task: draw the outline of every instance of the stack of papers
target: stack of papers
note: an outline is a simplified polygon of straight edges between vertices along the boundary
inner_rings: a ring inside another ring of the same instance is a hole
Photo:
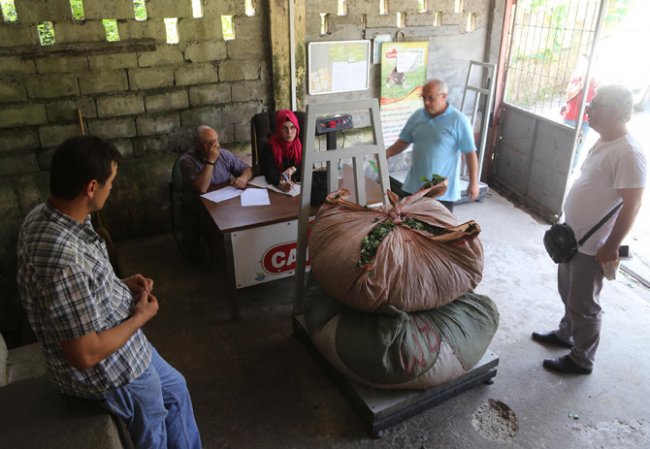
[[[267,189],[255,188],[247,188],[241,195],[241,207],[251,206],[255,206],[270,205],[270,200]]]
[[[201,197],[205,198],[210,201],[217,203],[236,197],[242,194],[244,191],[240,189],[231,186],[226,187],[203,194]]]

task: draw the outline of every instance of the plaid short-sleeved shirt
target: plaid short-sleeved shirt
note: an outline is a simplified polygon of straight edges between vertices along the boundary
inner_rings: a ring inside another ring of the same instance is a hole
[[[101,398],[106,391],[125,385],[141,375],[151,362],[150,344],[140,329],[119,349],[88,370],[81,371],[68,364],[61,347],[60,341],[82,336],[92,332],[100,332],[113,328],[131,316],[133,309],[133,297],[127,286],[116,276],[108,258],[105,244],[93,229],[89,217],[84,224],[80,224],[48,203],[44,203],[31,211],[23,222],[18,241],[18,281],[22,302],[30,323],[40,343],[47,362],[50,378],[57,388],[64,393],[87,398]]]

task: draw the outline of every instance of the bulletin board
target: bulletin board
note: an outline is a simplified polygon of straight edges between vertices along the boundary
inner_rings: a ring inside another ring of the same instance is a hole
[[[315,95],[362,90],[369,90],[370,44],[370,40],[356,40],[352,41],[342,41],[312,42],[308,44],[308,94]]]

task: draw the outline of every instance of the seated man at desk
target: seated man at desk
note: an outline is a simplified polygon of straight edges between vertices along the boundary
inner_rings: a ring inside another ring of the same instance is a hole
[[[302,155],[302,145],[298,136],[300,132],[299,122],[295,114],[290,110],[282,110],[277,112],[276,117],[275,132],[267,141],[263,147],[261,157],[261,169],[268,183],[273,185],[285,192],[291,190],[291,182],[300,182]]]
[[[220,147],[218,134],[213,128],[203,125],[196,129],[194,137],[194,148],[183,154],[179,160],[180,167],[184,183],[183,244],[190,258],[199,262],[201,257],[200,236],[200,202],[197,196],[208,191],[211,186],[227,183],[243,190],[253,175],[252,168],[229,151]]]

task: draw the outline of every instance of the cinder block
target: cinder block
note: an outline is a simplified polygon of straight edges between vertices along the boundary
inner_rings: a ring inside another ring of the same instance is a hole
[[[37,125],[47,123],[46,111],[44,105],[35,103],[23,103],[21,104],[14,105],[10,108],[4,107],[0,109],[0,128],[5,128],[21,126]]]
[[[185,47],[184,52],[185,60],[195,63],[200,62],[205,62],[221,60],[227,58],[226,44],[222,41],[202,41],[198,42],[191,42]]]
[[[120,54],[94,55],[88,57],[89,65],[90,70],[94,71],[109,70],[113,70],[125,68],[132,68],[137,67],[137,57],[135,53],[118,53]]]
[[[217,82],[219,79],[216,69],[212,64],[206,63],[200,63],[198,64],[188,64],[177,69],[175,73],[176,85],[181,86],[201,84],[212,83]]]
[[[219,65],[219,79],[222,81],[235,81],[259,79],[260,70],[259,61],[225,61]]]
[[[133,146],[134,157],[138,158],[157,153],[164,153],[168,151],[169,141],[168,135],[159,135],[157,136],[141,137],[134,139]]]
[[[260,14],[253,16],[246,16],[244,15],[235,17],[234,22],[235,40],[241,39],[250,40],[248,41],[258,40],[262,43],[266,30],[266,26],[263,18]]]
[[[261,81],[256,80],[254,81],[245,81],[232,83],[232,101],[236,103],[241,102],[255,100],[266,99],[269,94],[267,86]]]
[[[176,46],[166,45],[158,45],[156,51],[150,52],[138,53],[138,63],[139,67],[146,67],[171,64],[179,64],[183,62],[183,56],[181,51]]]
[[[83,20],[85,21],[63,22],[58,22],[54,24],[54,30],[56,43],[100,42],[106,42],[106,31],[101,21],[97,20]]]
[[[153,39],[160,44],[166,44],[166,29],[163,20],[158,19],[156,20],[138,21],[134,20],[130,20],[122,22],[118,22],[118,28],[121,41],[143,39]]]
[[[128,90],[128,82],[126,70],[111,70],[113,71],[92,72],[79,76],[79,83],[82,94],[90,94],[114,92],[119,92]]]
[[[30,77],[26,79],[27,92],[30,98],[52,98],[77,95],[79,94],[79,88],[76,76],[69,74],[59,74],[55,75],[42,75]]]
[[[58,56],[56,57],[49,57],[36,59],[36,66],[38,73],[42,74],[55,73],[71,73],[88,72],[88,62],[86,57],[82,56],[68,57]]]
[[[234,137],[236,142],[239,143],[250,142],[251,138],[250,124],[234,124]]]
[[[230,60],[244,60],[248,59],[253,60],[259,60],[263,58],[266,52],[265,47],[265,43],[259,39],[242,39],[238,38],[227,42],[227,55]]]
[[[0,152],[7,151],[28,150],[40,147],[40,143],[38,137],[38,135],[34,129],[30,128],[25,128],[21,129],[4,129],[0,130]]]
[[[84,15],[86,20],[95,19],[102,19],[106,18],[115,19],[134,19],[134,9],[132,0],[121,0],[101,1],[93,0],[84,2]]]
[[[81,109],[82,117],[83,119],[94,118],[98,117],[94,98],[88,97],[78,97],[80,98],[57,101],[46,104],[46,109],[48,121],[52,123],[61,122],[69,122],[78,120],[77,109]]]
[[[17,46],[23,46],[40,45],[36,26],[30,25],[24,25],[21,23],[3,23],[0,27],[0,42],[2,42],[2,46],[10,47]]]
[[[69,124],[65,125],[52,125],[40,126],[38,130],[39,138],[42,146],[44,147],[57,146],[67,138],[79,135],[79,128],[77,124]]]
[[[189,107],[188,92],[184,89],[182,90],[172,91],[161,94],[149,95],[145,96],[145,107],[147,112],[151,113],[167,111],[181,109],[185,109]]]
[[[143,96],[139,94],[128,94],[126,95],[105,96],[97,99],[97,109],[99,117],[113,117],[120,116],[141,114],[145,112]]]
[[[213,84],[191,87],[189,91],[190,104],[194,107],[199,106],[227,103],[231,101],[231,88],[229,84],[225,83],[220,83],[216,84]]]
[[[221,18],[209,17],[195,19],[187,18],[179,19],[178,26],[179,39],[186,42],[207,40],[209,41],[222,40],[223,38],[220,21]]]
[[[140,90],[161,88],[174,86],[174,73],[172,69],[167,67],[152,67],[154,68],[134,69],[129,69],[129,82],[131,90]]]
[[[204,107],[200,108],[196,108],[181,112],[181,126],[184,128],[194,128],[203,125],[207,125],[213,127],[218,132],[222,125],[223,119],[222,110],[215,107]]]
[[[73,19],[71,9],[69,3],[64,0],[19,0],[14,2],[19,22],[33,24],[47,20],[57,22]]]
[[[222,15],[242,15],[245,13],[244,8],[244,1],[236,0],[223,0],[219,1],[215,1],[203,2],[203,7],[204,17],[219,17]]]
[[[232,124],[223,124],[220,130],[218,130],[219,134],[219,139],[220,143],[227,149],[235,153],[233,146],[236,140],[235,138],[234,127]]]
[[[38,165],[35,152],[13,152],[2,157],[0,165],[0,177],[11,176],[13,177],[17,175],[33,172],[38,170]]]
[[[0,78],[0,103],[18,102],[25,101],[27,98],[25,87],[23,82],[15,77],[6,77]]]
[[[133,118],[129,117],[130,118],[125,118],[102,120],[91,120],[88,124],[89,133],[106,139],[121,138],[136,137],[136,132],[135,123]]]
[[[127,158],[131,158],[133,155],[133,145],[131,139],[113,139],[109,141],[117,148],[117,149],[123,157]]]
[[[171,17],[192,17],[193,13],[191,3],[191,1],[165,0],[148,0],[147,5],[148,17],[152,19],[159,19]]]
[[[178,113],[169,113],[162,115],[149,115],[137,117],[136,122],[138,136],[147,136],[161,134],[169,134],[180,127],[180,117]]]
[[[262,103],[258,101],[254,102],[238,103],[232,103],[225,106],[223,110],[223,121],[227,124],[232,123],[237,124],[249,124],[252,117],[256,114],[262,111]]]
[[[33,60],[25,60],[21,57],[9,56],[2,56],[0,59],[0,74],[20,73],[25,74],[32,74],[36,73],[36,68],[35,64]]]

